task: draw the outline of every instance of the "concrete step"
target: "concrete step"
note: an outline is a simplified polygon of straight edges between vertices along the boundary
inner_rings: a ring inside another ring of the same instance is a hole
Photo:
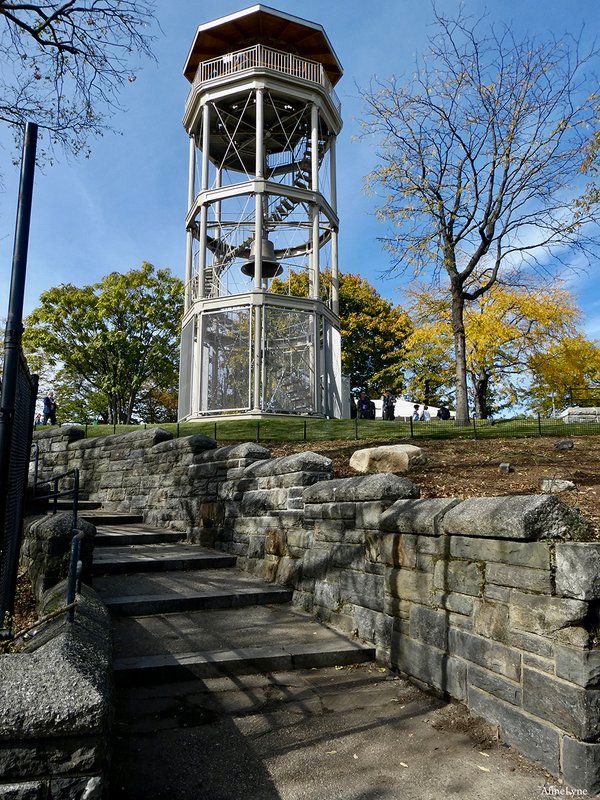
[[[311,617],[286,605],[261,605],[238,609],[222,609],[114,619],[115,675],[120,682],[183,680],[193,677],[212,677],[225,674],[248,674],[301,668],[354,664],[374,659],[374,650],[348,638]]]
[[[244,675],[296,669],[319,668],[363,663],[375,660],[375,648],[347,640],[337,642],[317,643],[309,642],[286,646],[260,646],[231,650],[209,651],[122,658],[116,659],[113,666],[115,681],[120,685],[137,685],[148,682],[154,683],[189,680],[196,678],[211,678],[229,675]]]
[[[98,501],[84,500],[78,500],[78,512],[81,516],[85,512],[100,509],[102,508],[102,504]],[[58,500],[57,505],[58,510],[71,510],[73,505],[72,500],[66,499]]]
[[[128,573],[215,569],[235,566],[236,558],[227,554],[195,545],[173,544],[136,544],[123,547],[110,546],[105,548],[94,547],[93,575],[114,575]]]
[[[199,609],[229,608],[271,603],[285,603],[292,599],[292,590],[273,586],[232,570],[203,570],[190,572],[178,572],[144,573],[99,577],[94,580],[94,586],[113,616],[141,616]]]
[[[97,526],[108,525],[125,525],[143,523],[143,515],[113,513],[106,511],[101,511],[97,512],[91,511],[80,514],[81,518]]]
[[[95,548],[120,547],[134,545],[163,544],[180,542],[185,539],[185,533],[157,528],[138,523],[123,526],[117,525],[98,525],[95,540]]]

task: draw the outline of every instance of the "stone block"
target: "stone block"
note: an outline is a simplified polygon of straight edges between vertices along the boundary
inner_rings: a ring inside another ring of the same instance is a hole
[[[286,549],[286,537],[283,531],[272,528],[267,530],[264,539],[264,548],[266,553],[273,555],[280,556],[284,554]]]
[[[484,600],[476,603],[474,609],[474,632],[483,636],[503,643],[507,643],[509,638],[509,610],[508,606],[500,603],[491,603]]]
[[[378,501],[365,501],[357,505],[355,515],[357,528],[372,529],[379,529],[380,520],[383,512],[387,506],[386,503]]]
[[[15,783],[0,785],[0,800],[46,800],[47,794],[45,782],[40,781],[30,781],[32,782]]]
[[[443,533],[454,535],[525,540],[533,541],[548,538],[576,538],[587,530],[587,524],[577,512],[567,507],[555,495],[527,495],[523,496],[493,497],[477,497],[466,500],[450,509],[445,515],[442,523]]]
[[[548,658],[544,658],[540,656],[524,652],[522,655],[522,661],[523,665],[552,675],[555,674],[555,664],[553,659]]]
[[[382,549],[382,539],[385,537],[378,531],[365,531],[365,556],[368,561],[378,563],[382,563],[381,551]]]
[[[322,579],[326,576],[330,563],[330,550],[314,549],[307,552],[304,557],[302,567],[302,577],[310,579]]]
[[[394,597],[431,606],[433,603],[433,576],[428,573],[419,572],[415,570],[399,569],[388,569],[384,575],[385,587],[386,592]]]
[[[494,600],[499,602],[508,604],[510,600],[511,592],[510,588],[487,583],[484,587],[484,598],[488,601]]]
[[[600,600],[600,542],[568,542],[556,544],[556,591],[558,595],[584,600]]]
[[[451,657],[443,651],[412,639],[406,636],[392,632],[391,658],[392,666],[459,700],[464,700],[466,693],[466,666],[462,660]]]
[[[448,615],[442,611],[435,611],[423,606],[415,604],[410,608],[410,634],[411,638],[416,639],[444,651],[448,651]]]
[[[401,533],[411,533],[429,536],[438,536],[441,532],[441,523],[447,511],[448,511],[460,502],[456,499],[437,498],[420,500],[404,499],[398,500],[383,513],[380,522],[380,529]]]
[[[440,558],[435,564],[434,577],[434,588],[449,592],[457,592],[478,597],[481,593],[483,586],[483,571],[478,563],[461,560],[448,561]]]
[[[340,609],[341,603],[340,587],[338,583],[325,579],[319,579],[315,581],[314,596],[314,605],[336,611]]]
[[[457,593],[438,593],[434,595],[434,604],[445,610],[449,611],[455,614],[468,616],[472,614],[474,606],[474,597]]]
[[[301,567],[301,563],[299,559],[287,557],[284,556],[280,559],[277,567],[276,580],[277,583],[282,585],[294,587],[297,583],[300,575]]]
[[[588,610],[588,604],[579,600],[524,593],[513,589],[510,600],[510,627],[528,632],[545,635],[552,635],[562,629],[583,622]]]
[[[564,680],[527,668],[523,668],[523,708],[536,716],[546,720],[579,739],[587,741],[595,741],[600,734],[600,690],[582,688]]]
[[[324,503],[320,506],[322,518],[326,520],[331,519],[342,519],[354,521],[357,506],[358,505],[352,502],[344,501],[346,502],[340,502]]]
[[[426,458],[422,448],[412,445],[400,444],[398,445],[387,445],[360,449],[355,451],[350,458],[350,467],[359,473],[405,473],[415,466],[426,463]]]
[[[538,592],[550,594],[552,590],[552,582],[550,570],[529,569],[531,568],[495,563],[487,563],[485,570],[485,578],[486,582],[507,587],[525,589],[532,592]]]
[[[578,626],[564,627],[555,633],[554,639],[557,643],[577,648],[586,648],[594,645],[595,641],[591,630],[586,627]]]
[[[365,562],[365,551],[364,547],[360,545],[334,544],[331,548],[331,562],[332,566],[340,568],[359,569],[364,568]]]
[[[517,749],[525,756],[557,776],[560,772],[560,734],[554,727],[544,724],[511,704],[505,702],[473,686],[468,686],[468,705],[471,710],[486,720],[499,726],[503,740]]]
[[[600,650],[582,650],[558,644],[555,647],[555,667],[557,676],[585,688],[600,689]]]
[[[512,681],[482,667],[469,663],[468,668],[467,679],[469,684],[513,705],[520,706],[522,701],[522,692],[520,683]]]
[[[408,534],[403,534],[383,533],[381,540],[381,558],[382,562],[388,565],[410,568],[416,567],[416,537]]]
[[[330,473],[332,469],[332,464],[331,460],[319,454],[309,451],[307,451],[277,458],[271,458],[249,466],[245,470],[245,476],[252,476],[257,478],[269,476],[282,475],[289,473],[308,472]]]
[[[251,559],[262,559],[265,555],[265,535],[254,535],[248,537],[248,543],[246,552],[246,556]]]
[[[519,652],[504,645],[478,635],[461,630],[450,629],[448,641],[451,653],[488,669],[516,681],[520,681],[521,675],[521,657]]]
[[[564,735],[562,745],[562,768],[565,781],[573,788],[586,792],[590,796],[600,795],[600,744],[582,742]]]
[[[105,795],[105,787],[101,776],[87,776],[76,778],[56,778],[50,781],[50,792],[48,800],[101,800]]]
[[[415,498],[419,496],[419,488],[409,480],[392,474],[381,474],[338,479],[322,482],[309,487],[305,490],[303,496],[306,503],[324,503],[349,501],[356,502],[384,500],[392,501],[402,497],[407,498]]]
[[[287,504],[287,492],[283,489],[274,489],[270,490],[254,490],[246,491],[240,506],[244,515],[255,516],[262,515],[271,510],[284,509]]]
[[[310,532],[296,529],[287,531],[287,544],[289,548],[292,548],[305,550],[309,548],[311,544],[312,537]]]
[[[383,580],[381,575],[348,570],[342,570],[337,573],[342,597],[344,600],[348,600],[357,605],[361,605],[374,610],[379,611],[383,611]]]

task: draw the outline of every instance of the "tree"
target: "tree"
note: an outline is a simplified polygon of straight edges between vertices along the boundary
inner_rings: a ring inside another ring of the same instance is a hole
[[[88,138],[100,134],[107,129],[107,118],[117,107],[117,94],[122,85],[135,80],[130,64],[132,57],[151,56],[149,27],[154,21],[154,3],[143,0],[49,0],[30,3],[2,0],[0,6],[0,119],[12,127],[18,138],[26,121],[36,122],[41,130],[48,132],[50,145],[59,144],[74,154],[86,149]]]
[[[371,391],[380,392],[387,388],[399,393],[403,387],[404,360],[406,351],[405,343],[411,329],[410,321],[406,312],[381,297],[366,279],[356,275],[340,274],[339,291],[342,350],[342,372],[347,375],[353,388],[369,387]],[[274,279],[269,290],[276,293],[308,297],[309,277],[307,271],[291,272],[289,280]],[[331,273],[326,271],[321,274],[321,294],[324,301],[331,295]]]
[[[363,95],[367,108],[364,132],[380,139],[379,163],[368,178],[368,185],[384,194],[378,216],[394,227],[385,242],[393,257],[391,272],[409,271],[415,277],[427,275],[435,283],[445,279],[450,298],[455,370],[457,425],[469,422],[465,330],[465,304],[484,296],[501,277],[505,284],[514,282],[519,273],[550,270],[549,263],[570,265],[576,256],[586,260],[595,252],[594,229],[599,217],[598,206],[582,202],[583,187],[575,185],[590,140],[598,126],[583,71],[595,52],[580,53],[579,43],[565,39],[541,41],[529,37],[518,41],[508,27],[494,28],[485,17],[475,21],[459,13],[455,20],[435,12],[435,29],[425,55],[418,61],[415,73],[402,83],[395,78],[373,84]]]
[[[575,335],[580,313],[571,295],[565,290],[529,287],[511,288],[495,284],[488,292],[466,306],[464,315],[466,368],[472,387],[475,412],[478,418],[487,419],[494,410],[490,401],[493,395],[497,402],[515,403],[528,392],[531,377],[530,364],[537,356],[543,356],[556,344]],[[433,378],[449,380],[452,367],[453,334],[451,312],[451,300],[444,292],[424,291],[411,293],[414,303],[412,311],[414,331],[409,340],[409,364],[417,357],[417,364],[423,352],[435,354]]]
[[[97,283],[79,288],[70,284],[62,285],[42,293],[40,306],[27,318],[24,336],[24,346],[34,370],[44,365],[60,370],[64,381],[75,381],[86,390],[101,393],[107,400],[110,422],[129,423],[141,391],[169,389],[176,383],[178,368],[179,323],[183,309],[183,284],[166,269],[156,269],[145,261],[139,269],[123,273],[111,273]]]
[[[599,387],[595,390],[596,396],[600,393],[600,342],[588,339],[581,334],[558,342],[545,353],[534,354],[529,361],[529,367],[534,375],[531,390],[532,400],[539,410],[554,413],[571,405],[571,389],[581,389],[585,387]]]

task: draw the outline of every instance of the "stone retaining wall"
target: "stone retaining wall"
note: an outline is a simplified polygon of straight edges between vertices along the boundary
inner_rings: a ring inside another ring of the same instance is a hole
[[[420,500],[418,487],[405,478],[389,474],[331,480],[331,461],[310,452],[271,460],[266,449],[250,444],[219,448],[202,436],[172,441],[166,432],[150,431],[86,442],[70,439],[61,447],[50,445],[44,455],[44,470],[52,470],[55,454],[66,453],[60,467],[79,465],[88,494],[118,510],[142,510],[148,522],[187,529],[189,540],[210,544],[237,555],[239,565],[256,575],[293,587],[295,604],[350,633],[375,643],[380,660],[416,680],[466,703],[471,710],[499,726],[503,738],[552,773],[563,776],[573,787],[600,792],[600,568],[600,543],[584,541],[586,524],[553,495],[457,500],[449,498]]]
[[[0,800],[102,800],[107,791],[108,742],[112,717],[111,652],[110,621],[106,609],[92,590],[84,586],[73,624],[66,622],[64,616],[43,626],[24,652],[0,656],[0,680],[3,698],[0,708]],[[60,583],[45,599],[40,613],[49,611],[64,601],[65,585]]]

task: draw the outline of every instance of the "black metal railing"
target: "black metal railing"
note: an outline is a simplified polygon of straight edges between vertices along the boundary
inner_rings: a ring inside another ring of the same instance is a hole
[[[31,375],[24,358],[21,353],[18,358],[15,382],[14,404],[8,425],[4,427],[3,433],[6,437],[8,446],[3,448],[3,458],[5,462],[0,483],[0,520],[1,542],[0,577],[0,637],[11,638],[11,619],[13,611],[16,589],[19,557],[22,539],[22,530],[32,442],[33,422],[37,397],[38,380],[36,375]]]
[[[82,569],[81,546],[86,534],[78,528],[78,510],[80,487],[80,477],[78,468],[71,469],[42,481],[37,481],[37,468],[34,480],[34,489],[36,500],[49,500],[53,515],[57,513],[59,498],[72,496],[72,513],[70,557],[67,585],[66,609],[68,621],[73,622],[76,604],[76,595],[81,591],[81,575]],[[71,476],[73,477],[72,485],[62,489],[60,483]],[[37,494],[38,487],[48,485],[52,487],[46,494]]]

